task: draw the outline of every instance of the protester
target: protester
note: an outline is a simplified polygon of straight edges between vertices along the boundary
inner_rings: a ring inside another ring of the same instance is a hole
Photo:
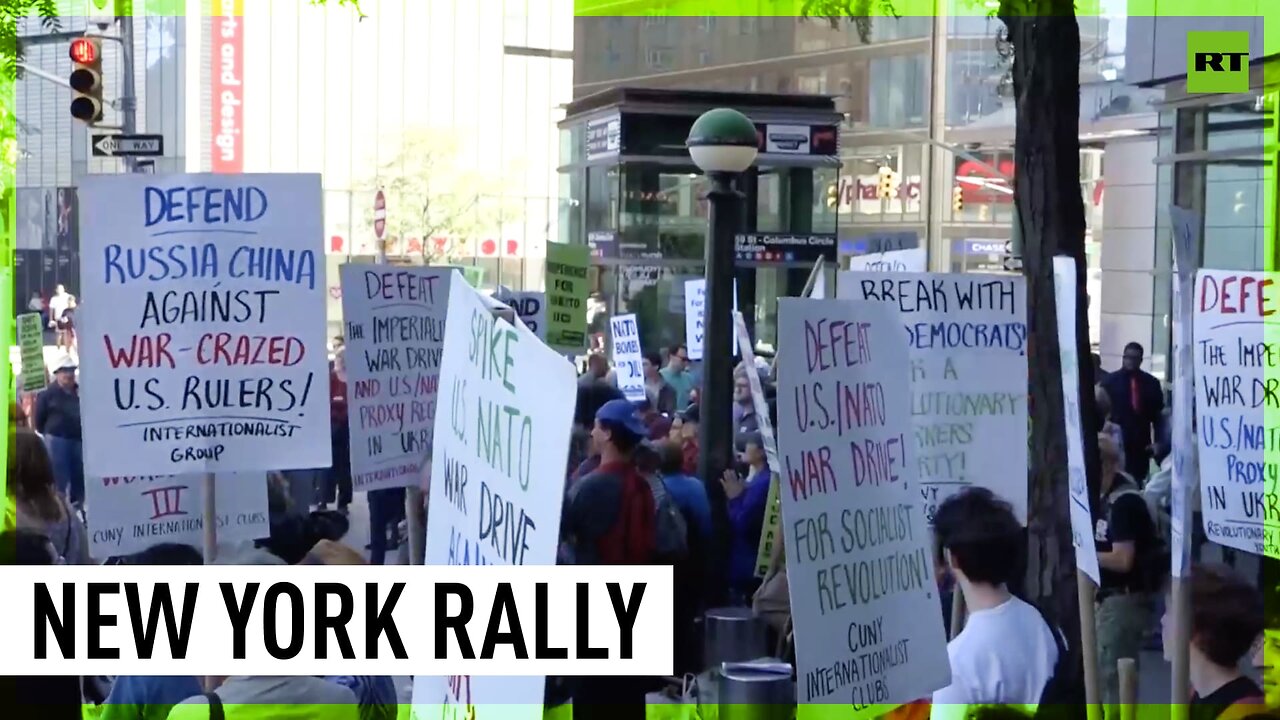
[[[76,364],[66,355],[55,368],[54,383],[41,392],[37,399],[35,414],[35,427],[47,444],[59,491],[65,493],[72,505],[80,505],[84,499],[84,482],[82,448],[82,432],[80,400],[76,378]]]
[[[636,407],[642,421],[647,429],[647,441],[657,441],[663,439],[670,433],[671,420],[656,410],[652,402],[647,398],[635,403]]]
[[[210,677],[212,691],[189,697],[173,708],[168,715],[168,720],[214,720],[216,715],[231,720],[255,720],[268,717],[274,720],[361,720],[358,699],[352,691],[338,683],[310,676],[266,677],[256,676]],[[273,565],[284,564],[281,559],[259,549],[241,545],[232,552],[220,553],[216,563],[220,565]],[[220,707],[222,711],[219,715],[213,706]]]
[[[679,437],[684,458],[684,471],[686,475],[697,476],[699,471],[700,440],[699,436],[700,424],[700,409],[695,405],[686,409],[680,416]]]
[[[88,535],[83,522],[56,488],[51,462],[47,449],[36,434],[27,429],[17,429],[14,433],[14,447],[8,463],[8,483],[15,502],[15,518],[17,527],[37,531],[50,538],[61,564],[89,564]]]
[[[762,437],[756,432],[739,437],[738,447],[747,465],[741,474],[735,469],[726,469],[720,481],[726,495],[731,532],[730,538],[729,579],[731,600],[739,605],[747,603],[760,584],[755,572],[772,475],[768,465]]]
[[[1280,560],[1265,555],[1261,560],[1261,590],[1263,598],[1264,616],[1264,631],[1255,643],[1253,659],[1253,666],[1262,679],[1266,699],[1265,706],[1272,709],[1280,708]]]
[[[675,410],[681,412],[688,408],[691,403],[691,393],[696,385],[689,367],[689,362],[687,348],[683,344],[673,345],[669,350],[668,365],[659,372],[665,381],[675,392]]]
[[[0,716],[17,720],[31,718],[42,720],[82,720],[83,700],[80,676],[6,676],[0,678]],[[0,532],[0,565],[21,565],[44,566],[58,564],[58,554],[49,538],[36,531],[27,528]]]
[[[712,517],[710,505],[705,485],[698,479],[689,475],[684,472],[684,456],[681,444],[669,440],[659,443],[658,450],[661,460],[660,470],[666,487],[689,523],[691,536],[699,538],[703,541],[709,541],[712,533]]]
[[[327,676],[326,680],[349,689],[359,702],[361,720],[394,720],[397,713],[397,697],[393,679],[388,676]],[[360,554],[347,545],[329,540],[321,540],[308,552],[301,565],[357,566],[366,564]]]
[[[561,533],[574,563],[586,565],[636,565],[653,563],[656,555],[656,502],[649,484],[636,467],[632,456],[646,432],[631,403],[625,400],[613,400],[602,406],[597,413],[592,435],[601,457],[600,467],[570,486],[562,515]],[[592,677],[575,679],[573,697],[575,720],[639,720],[645,717],[644,700],[650,680],[634,677]]]
[[[1009,585],[1022,571],[1022,528],[1009,505],[984,488],[974,487],[952,496],[939,505],[934,515],[934,531],[942,565],[949,568],[963,596],[968,615],[963,629],[948,645],[952,684],[934,693],[931,715],[935,718],[964,718],[971,705],[1004,704],[1034,712],[1059,660],[1058,643],[1052,629],[1038,609],[1010,593]]]
[[[1123,435],[1124,470],[1141,486],[1148,474],[1157,438],[1156,432],[1163,417],[1164,395],[1158,379],[1141,369],[1144,351],[1140,344],[1131,342],[1124,348],[1123,368],[1108,375],[1103,384],[1110,398],[1113,418],[1120,427]]]
[[[593,353],[588,356],[586,372],[579,379],[579,384],[583,386],[589,386],[600,382],[604,382],[610,370],[607,357],[601,353]]]
[[[187,698],[202,693],[201,681],[193,676],[157,676],[120,676],[115,678],[105,702],[101,706],[98,720],[166,720],[173,707]],[[120,558],[116,564],[151,566],[194,566],[203,564],[202,554],[195,548],[187,545],[166,543],[150,547],[142,552]]]
[[[329,503],[336,502],[338,511],[345,514],[353,497],[353,483],[351,474],[347,396],[347,383],[334,362],[330,362],[330,395],[332,462],[331,468],[324,472],[321,481],[319,504],[320,509],[326,509]]]
[[[1108,436],[1099,433],[1098,440],[1102,464],[1100,486],[1102,510],[1095,526],[1095,537],[1101,582],[1096,597],[1095,617],[1102,700],[1110,709],[1107,714],[1118,712],[1119,694],[1118,660],[1129,657],[1140,664],[1143,641],[1153,614],[1152,579],[1168,568],[1153,567],[1152,552],[1156,542],[1154,523],[1146,503],[1135,482],[1122,470],[1123,462],[1120,450]]]
[[[268,481],[268,504],[270,531],[269,538],[258,541],[257,545],[289,564],[297,564],[321,539],[340,540],[349,529],[349,521],[346,516],[335,511],[310,511],[309,507],[294,505],[283,483],[276,481]],[[270,477],[278,477],[273,473]]]
[[[370,537],[367,548],[370,552],[370,565],[381,565],[385,563],[386,551],[399,547],[400,542],[398,529],[400,521],[404,519],[406,514],[406,487],[372,489],[366,494],[369,509]]]
[[[1099,420],[1102,425],[1100,432],[1111,437],[1118,447],[1123,447],[1123,437],[1121,428],[1112,419],[1112,406],[1109,394],[1103,386],[1100,384],[1095,387],[1095,398]]]
[[[1263,709],[1263,690],[1240,670],[1240,664],[1264,630],[1264,608],[1260,592],[1227,568],[1204,565],[1192,566],[1189,579],[1190,614],[1189,678],[1193,691],[1189,713],[1190,720],[1216,720],[1234,706],[1242,706],[1231,715],[1237,719]],[[1176,650],[1172,619],[1167,611],[1162,618],[1162,631],[1165,659],[1172,662]]]
[[[735,437],[751,433],[759,432],[760,419],[755,412],[755,406],[749,380],[744,372],[735,375],[734,399],[735,403],[734,413]]]
[[[677,399],[675,390],[667,383],[662,374],[662,362],[660,356],[656,353],[649,353],[643,357],[643,368],[646,396],[656,412],[661,415],[671,415],[676,411]]]

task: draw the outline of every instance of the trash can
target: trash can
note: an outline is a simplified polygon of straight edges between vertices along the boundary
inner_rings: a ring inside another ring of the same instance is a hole
[[[719,720],[794,720],[796,707],[796,690],[792,675],[792,667],[787,663],[757,662],[753,663],[725,663],[719,673],[718,692]]]
[[[771,654],[768,647],[767,625],[755,615],[751,609],[742,607],[728,607],[708,610],[704,616],[703,630],[704,634],[704,667],[714,673],[720,669],[724,663],[737,663],[753,661]]]

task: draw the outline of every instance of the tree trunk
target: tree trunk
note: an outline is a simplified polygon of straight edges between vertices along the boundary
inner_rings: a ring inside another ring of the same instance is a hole
[[[1013,47],[1012,82],[1016,101],[1015,172],[1014,194],[1023,241],[1023,263],[1028,285],[1029,353],[1031,415],[1027,595],[1059,620],[1068,637],[1080,638],[1074,552],[1070,522],[1066,440],[1052,268],[1054,255],[1073,256],[1077,267],[1077,349],[1080,355],[1080,403],[1089,486],[1096,490],[1098,479],[1097,421],[1087,310],[1084,207],[1081,193],[1078,130],[1080,37],[1072,0],[1002,0],[999,13]],[[1078,641],[1071,644],[1074,662],[1080,662]]]

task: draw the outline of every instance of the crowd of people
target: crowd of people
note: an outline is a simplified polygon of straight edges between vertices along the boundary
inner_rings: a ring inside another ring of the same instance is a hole
[[[645,399],[634,403],[622,396],[605,355],[592,354],[578,384],[561,526],[559,563],[611,565],[667,564],[676,572],[673,638],[677,676],[704,669],[699,626],[705,610],[728,605],[749,606],[765,619],[786,655],[790,610],[782,543],[760,557],[771,476],[760,408],[776,421],[774,370],[765,362],[735,368],[733,425],[736,453],[734,466],[709,472],[700,467],[700,380],[683,344],[644,356]],[[952,683],[910,707],[955,720],[982,715],[993,704],[1028,717],[1054,707],[1081,706],[1084,680],[1068,660],[1079,655],[1061,621],[1021,596],[1026,532],[1008,503],[988,490],[972,487],[942,502],[933,517],[940,597],[957,591],[967,612],[948,645]],[[1104,703],[1114,712],[1119,701],[1118,661],[1139,658],[1153,636],[1168,657],[1173,651],[1169,620],[1166,480],[1168,447],[1164,393],[1141,368],[1142,348],[1130,345],[1122,368],[1101,378],[1097,391],[1102,472],[1095,538],[1102,578],[1094,607]],[[120,677],[7,679],[21,704],[42,708],[41,718],[80,717],[83,703],[104,720],[149,720],[256,716],[236,708],[271,706],[267,717],[380,720],[397,716],[397,694],[392,677]],[[35,403],[34,419],[13,403],[7,489],[13,510],[0,545],[17,564],[200,564],[202,553],[183,545],[158,545],[132,556],[91,559],[86,528],[78,387],[74,362],[63,362]],[[217,562],[228,564],[380,564],[401,539],[398,528],[405,515],[404,490],[371,492],[368,558],[348,545],[346,512],[353,500],[346,434],[346,385],[340,346],[330,376],[335,466],[269,474],[270,536],[251,546],[220,548]],[[1264,603],[1258,587],[1275,587],[1278,577],[1263,576],[1261,586],[1230,568],[1196,563],[1188,579],[1192,603],[1190,646],[1192,720],[1237,720],[1266,715],[1280,697],[1264,652],[1264,628],[1276,628],[1275,609]],[[663,687],[661,677],[548,678],[547,706],[572,702],[575,717],[644,718],[646,695]],[[1263,674],[1267,692],[1244,669],[1251,660]]]

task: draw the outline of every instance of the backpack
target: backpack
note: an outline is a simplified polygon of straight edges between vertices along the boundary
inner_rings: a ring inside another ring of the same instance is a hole
[[[1085,683],[1080,667],[1070,662],[1067,647],[1061,631],[1042,608],[1029,602],[1038,612],[1053,636],[1058,655],[1052,675],[1043,688],[1034,717],[1038,720],[1065,720],[1085,717]]]
[[[1162,527],[1161,514],[1154,498],[1140,490],[1130,481],[1112,492],[1107,496],[1108,512],[1116,500],[1127,495],[1133,495],[1142,499],[1151,522],[1152,534],[1151,541],[1145,549],[1139,548],[1135,563],[1140,571],[1141,589],[1150,592],[1159,592],[1170,571],[1172,559],[1167,535]]]
[[[596,540],[596,546],[600,564],[611,565],[646,565],[654,562],[656,534],[656,505],[654,496],[643,477],[631,465],[617,473],[620,485],[619,511],[613,526]]]
[[[214,692],[203,694],[209,707],[209,714],[210,720],[225,720],[225,710],[221,698]]]
[[[688,523],[682,512],[666,488],[665,481],[653,474],[648,474],[647,479],[654,497],[655,511],[655,550],[659,560],[673,562],[684,558],[689,554]]]

